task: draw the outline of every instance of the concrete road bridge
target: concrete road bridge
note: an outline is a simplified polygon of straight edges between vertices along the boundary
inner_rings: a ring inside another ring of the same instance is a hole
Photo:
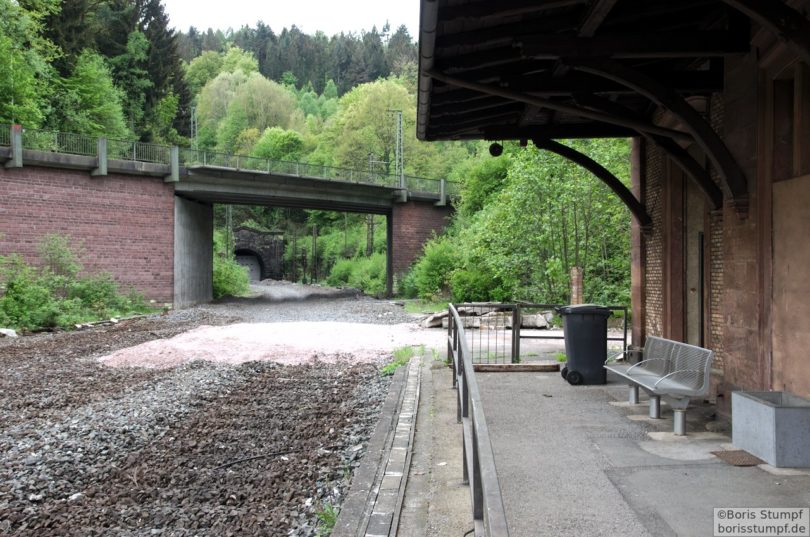
[[[442,180],[233,155],[152,144],[29,129],[16,125],[0,127],[0,220],[0,256],[15,252],[35,261],[37,241],[47,233],[65,234],[82,243],[88,269],[110,272],[121,285],[134,287],[151,299],[181,307],[212,300],[212,263],[213,203],[305,208],[385,215],[387,222],[387,290],[391,293],[395,275],[403,275],[432,233],[442,231],[452,210],[455,185]]]

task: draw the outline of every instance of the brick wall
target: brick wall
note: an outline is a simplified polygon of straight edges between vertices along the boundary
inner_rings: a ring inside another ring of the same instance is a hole
[[[125,291],[131,286],[147,297],[162,302],[171,302],[173,295],[173,224],[174,204],[173,187],[156,178],[115,175],[93,178],[85,171],[30,167],[7,169],[0,167],[0,256],[18,252],[31,262],[38,262],[37,247],[42,236],[51,233],[69,235],[83,245],[84,254],[81,259],[86,273],[109,272]]]
[[[407,272],[414,260],[422,253],[424,244],[431,238],[434,232],[438,235],[444,230],[448,223],[452,210],[450,206],[438,207],[430,203],[411,201],[395,204],[392,213],[393,239],[393,274],[398,277]]]
[[[645,335],[662,336],[664,332],[663,320],[664,316],[664,264],[665,260],[664,245],[665,214],[664,199],[664,189],[666,178],[666,159],[663,153],[654,145],[648,143],[645,160],[646,176],[645,205],[653,223],[651,232],[646,236],[646,262],[644,274],[644,295],[646,299],[645,318]]]

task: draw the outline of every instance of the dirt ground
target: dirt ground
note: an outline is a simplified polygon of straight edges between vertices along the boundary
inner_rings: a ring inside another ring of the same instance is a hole
[[[108,367],[99,358],[140,344],[179,335],[202,325],[218,327],[251,320],[240,303],[237,309],[226,310],[221,305],[158,317],[132,320],[76,332],[38,335],[0,341],[0,454],[0,534],[28,536],[243,535],[316,535],[320,514],[340,503],[352,471],[362,456],[387,391],[388,379],[380,376],[376,361],[357,360],[345,349],[318,362],[317,354],[299,365],[280,365],[270,361],[251,361],[230,365],[208,360],[185,361],[177,367]],[[355,314],[362,309],[364,322],[379,317],[390,324],[389,305],[375,301],[357,306],[358,299],[343,298]],[[327,299],[319,299],[315,310],[331,309],[338,320],[341,312]],[[278,306],[259,301],[255,306],[268,311]]]

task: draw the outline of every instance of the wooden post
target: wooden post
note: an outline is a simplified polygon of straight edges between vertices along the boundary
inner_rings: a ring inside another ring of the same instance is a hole
[[[571,291],[571,297],[570,304],[583,304],[583,272],[581,267],[573,266],[570,271]]]

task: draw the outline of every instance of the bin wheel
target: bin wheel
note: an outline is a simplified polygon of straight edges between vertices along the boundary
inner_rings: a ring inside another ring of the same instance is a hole
[[[582,374],[577,371],[569,371],[566,376],[566,380],[572,385],[578,385],[582,383],[584,379]]]
[[[560,372],[563,379],[567,379],[566,378],[568,374],[568,367],[566,366],[564,366],[561,370]]]

